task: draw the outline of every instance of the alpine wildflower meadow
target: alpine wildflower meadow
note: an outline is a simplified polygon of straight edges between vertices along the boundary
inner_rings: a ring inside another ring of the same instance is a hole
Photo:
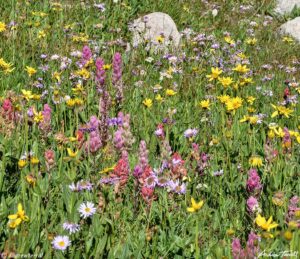
[[[250,259],[274,256],[281,258],[300,258],[300,43],[290,35],[279,33],[278,28],[285,21],[297,17],[300,13],[296,6],[290,14],[278,15],[274,10],[277,0],[227,0],[165,0],[161,1],[147,0],[53,0],[46,1],[24,0],[2,0],[0,7],[0,258],[163,258]],[[141,28],[131,22],[141,17],[146,29],[151,20],[146,15],[155,12],[167,13],[174,21],[180,35],[179,44],[173,46],[172,39],[163,32],[150,39],[133,44],[133,31]]]

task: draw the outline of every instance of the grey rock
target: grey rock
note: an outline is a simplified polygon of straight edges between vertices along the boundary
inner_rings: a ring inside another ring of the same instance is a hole
[[[295,7],[299,7],[300,9],[300,0],[277,0],[277,4],[275,9],[275,13],[276,12],[282,15],[290,13],[293,9]]]
[[[296,39],[296,40],[300,42],[300,17],[298,17],[294,19],[287,22],[280,26],[279,31],[282,34],[287,34],[291,36]]]
[[[132,31],[133,35],[132,43],[134,48],[141,43],[147,41],[148,45],[161,47],[171,46],[178,47],[179,45],[181,36],[177,29],[176,25],[172,18],[167,14],[159,12],[155,12],[146,15],[135,20],[129,25],[129,29]],[[165,39],[159,43],[158,40],[161,35]]]

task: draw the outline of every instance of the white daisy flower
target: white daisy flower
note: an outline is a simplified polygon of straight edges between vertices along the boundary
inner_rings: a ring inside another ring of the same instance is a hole
[[[71,241],[70,241],[68,236],[56,236],[52,242],[52,245],[54,249],[63,251],[67,249],[67,247],[71,245]]]
[[[96,209],[95,205],[91,202],[85,202],[87,203],[82,203],[80,206],[78,210],[80,214],[80,216],[84,218],[84,219],[93,215],[96,213]]]

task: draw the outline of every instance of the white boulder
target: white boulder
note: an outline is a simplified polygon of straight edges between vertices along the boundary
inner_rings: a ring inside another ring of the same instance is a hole
[[[277,2],[275,10],[278,13],[282,15],[289,13],[293,10],[294,7],[296,7],[300,8],[300,0],[277,0]]]
[[[135,20],[129,25],[129,29],[133,32],[133,38],[132,43],[134,48],[141,43],[145,41],[152,46],[166,46],[171,45],[175,47],[179,46],[181,36],[177,29],[176,25],[172,18],[167,14],[160,12],[155,12],[146,15]]]
[[[296,40],[300,42],[300,17],[298,17],[294,19],[287,22],[280,26],[280,30],[279,28],[281,34],[287,34],[291,36],[296,39]]]

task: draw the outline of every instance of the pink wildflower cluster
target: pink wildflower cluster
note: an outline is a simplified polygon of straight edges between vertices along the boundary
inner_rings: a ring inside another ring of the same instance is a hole
[[[240,240],[237,238],[234,239],[232,243],[232,254],[234,259],[251,259],[256,258],[259,252],[259,240],[260,242],[259,236],[252,232],[248,235],[248,240],[245,248],[243,249],[241,245]]]
[[[50,106],[47,104],[45,104],[44,107],[43,112],[42,110],[43,119],[39,125],[40,130],[46,135],[51,131],[51,114],[52,110]]]
[[[90,153],[94,154],[101,148],[102,144],[99,132],[99,121],[97,117],[95,116],[91,116],[90,120],[88,124],[88,125],[92,130],[88,139],[85,144],[85,148],[86,152],[90,152]]]
[[[290,200],[289,202],[288,213],[286,217],[287,222],[294,221],[298,222],[297,223],[298,228],[300,228],[300,222],[299,215],[297,218],[296,214],[300,213],[300,198],[297,196],[293,196]]]
[[[249,193],[252,194],[247,200],[247,209],[249,213],[254,215],[256,212],[260,212],[261,210],[259,206],[258,200],[257,197],[259,197],[261,189],[262,189],[262,185],[260,181],[261,180],[256,169],[250,169],[248,173],[248,179],[246,184],[246,188]]]
[[[114,135],[114,140],[113,140],[115,148],[118,150],[122,151],[125,150],[129,150],[135,141],[131,132],[130,125],[130,115],[128,114],[125,115],[121,112],[119,112],[118,117],[120,117],[122,119],[123,123],[122,125],[119,125],[117,130]]]

